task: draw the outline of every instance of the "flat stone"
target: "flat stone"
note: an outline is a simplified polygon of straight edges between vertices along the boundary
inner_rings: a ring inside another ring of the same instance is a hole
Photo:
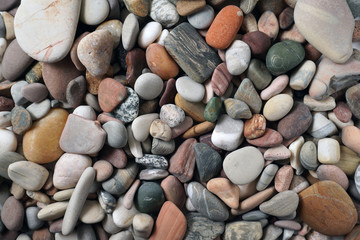
[[[126,167],[122,169],[116,169],[113,174],[111,178],[103,182],[102,185],[103,189],[108,192],[115,195],[120,195],[126,191],[134,180],[138,172],[138,165],[134,163],[128,163]]]
[[[31,128],[32,124],[32,119],[30,113],[24,108],[20,106],[15,106],[11,111],[11,120],[12,128],[13,132],[19,135],[24,134],[27,130]]]
[[[267,149],[264,153],[264,159],[273,161],[282,160],[290,158],[291,154],[290,150],[283,145],[281,143],[280,145],[273,147]]]
[[[71,189],[61,190],[57,192],[53,195],[53,199],[60,202],[61,201],[65,201],[70,199],[72,194],[74,190],[74,188],[69,188]]]
[[[137,36],[139,32],[139,23],[136,17],[133,13],[130,13],[125,19],[123,23],[122,34],[122,44],[125,50],[130,51],[134,46],[136,42]]]
[[[262,136],[255,139],[246,139],[247,142],[253,145],[260,147],[274,147],[282,143],[283,139],[282,135],[278,132],[277,131],[270,128],[266,128],[264,134]]]
[[[106,139],[106,133],[96,122],[89,120],[83,118],[73,114],[70,114],[67,120],[59,142],[62,150],[69,153],[88,154],[94,154],[100,151],[104,144]]]
[[[352,53],[352,35],[354,27],[354,21],[350,9],[345,1],[331,4],[326,1],[314,2],[306,0],[297,1],[294,11],[294,20],[300,32],[310,44],[311,44],[326,56],[336,63],[344,63],[349,59]],[[320,9],[328,17],[325,19],[321,18],[316,12]],[[329,25],[330,21],[334,24]],[[335,35],[333,31],[338,32]]]
[[[20,161],[25,161],[26,159],[20,154],[15,152],[9,151],[4,152],[0,153],[0,176],[6,179],[10,179],[8,175],[8,168],[10,164]]]
[[[204,29],[208,28],[211,24],[215,16],[215,14],[214,9],[209,5],[207,5],[205,6],[199,10],[189,15],[187,15],[187,19],[188,21],[194,28],[199,29]]]
[[[85,2],[81,5],[80,20],[82,22],[85,24],[90,25],[97,25],[104,21],[108,15],[110,10],[110,7],[108,2],[103,0],[99,0],[93,1],[85,0]]]
[[[337,102],[336,106],[333,110],[333,111],[336,116],[336,118],[340,120],[341,122],[346,123],[350,121],[352,117],[352,113],[351,110],[347,104],[343,102]]]
[[[136,93],[132,88],[126,87],[127,93],[127,98],[113,110],[114,117],[120,120],[125,123],[127,123],[131,122],[138,116],[139,112],[139,107],[140,101],[139,97]]]
[[[168,175],[161,183],[161,187],[163,190],[166,200],[169,201],[173,202],[179,209],[182,209],[184,205],[186,200],[186,196],[184,187],[180,181],[175,177],[172,175]]]
[[[317,175],[319,180],[322,181],[329,180],[335,182],[341,186],[344,190],[347,190],[349,186],[349,181],[345,173],[338,167],[334,165],[327,165],[323,164],[319,166],[316,171],[316,175]]]
[[[250,79],[246,78],[241,82],[241,83],[239,87],[235,93],[234,98],[242,101],[246,103],[249,107],[253,114],[254,113],[260,113],[260,111],[262,107],[262,102],[260,97]]]
[[[177,11],[176,10],[176,6],[174,5],[170,2],[166,0],[154,0],[156,1],[152,1],[150,8],[150,14],[149,14],[152,19],[161,24],[166,28],[169,28],[175,25],[179,20],[179,15]]]
[[[273,9],[264,9],[258,21],[258,27],[259,31],[263,32],[267,35],[273,40],[277,38],[279,31],[279,23],[275,13],[274,13]],[[278,3],[275,1],[268,1],[264,2],[264,5],[268,4],[271,5],[275,5]],[[260,6],[260,5],[261,4],[257,5]]]
[[[301,219],[310,227],[316,231],[329,236],[334,236],[345,235],[351,231],[356,223],[357,219],[357,213],[350,197],[340,185],[332,181],[319,181],[306,189],[299,194],[300,202],[298,211]],[[320,222],[318,221],[319,217],[326,221]],[[334,207],[328,208],[329,204]]]
[[[75,35],[80,12],[80,8],[81,4],[77,1],[55,2],[46,0],[33,4],[28,1],[22,2],[21,3],[16,13],[14,21],[15,29],[15,33],[20,46],[30,57],[42,62],[57,62],[64,58],[70,51]],[[61,8],[61,12],[57,10]],[[56,29],[56,31],[51,30]]]
[[[291,75],[290,80],[289,86],[293,89],[296,90],[302,90],[306,89],[309,85],[315,74],[316,70],[316,66],[314,62],[310,60],[306,60],[298,67],[297,67]]]
[[[249,45],[244,42],[240,40],[235,40],[226,51],[225,56],[226,60],[227,68],[230,74],[235,75],[239,75],[243,73],[248,67],[250,62],[251,56],[251,51]]]
[[[272,181],[276,174],[279,168],[276,164],[268,164],[264,169],[256,185],[256,190],[258,191],[262,191],[267,188]],[[243,219],[245,220],[244,217]],[[250,218],[249,220],[251,220]]]
[[[340,161],[335,165],[337,166],[344,171],[346,175],[350,176],[354,174],[359,162],[360,162],[360,157],[358,157],[356,153],[347,147],[345,146],[340,146]]]
[[[225,229],[225,225],[223,222],[219,222],[213,221],[203,216],[199,213],[194,212],[190,212],[186,214],[187,226],[186,234],[184,240],[201,239],[215,239],[221,235],[224,231]],[[206,231],[203,230],[206,229]]]
[[[68,204],[68,201],[65,201],[61,202],[57,202],[50,204],[43,208],[38,212],[37,217],[41,220],[45,221],[49,221],[57,219],[63,217],[67,208]]]
[[[290,111],[292,109],[293,105],[294,104],[293,99],[290,95],[286,94],[281,94],[274,96],[268,100],[265,104],[263,109],[263,113],[266,119],[270,121],[277,121],[281,119],[287,115]]]
[[[216,53],[209,47],[203,39],[190,24],[186,23],[182,23],[173,29],[165,39],[165,47],[168,52],[181,68],[189,77],[197,82],[201,83],[210,77],[217,65],[221,63],[220,59]]]
[[[283,217],[288,215],[295,211],[297,209],[299,202],[299,198],[298,196],[295,192],[288,190],[277,194],[272,198],[270,200],[263,203],[259,207],[262,212],[278,217]]]
[[[284,165],[286,166],[282,166],[277,172],[275,178],[274,184],[276,191],[281,192],[288,190],[289,188],[294,174],[293,169],[291,166],[292,165]]]
[[[283,234],[283,229],[272,224],[270,224],[264,229],[263,238],[265,240],[274,240],[281,236],[282,232]]]
[[[304,104],[308,106],[311,111],[328,111],[332,110],[336,107],[336,103],[334,98],[330,96],[322,100],[318,100],[312,99],[309,95],[305,95],[303,100]]]
[[[25,213],[24,208],[21,203],[21,202],[16,199],[16,198],[12,196],[8,198],[7,198],[5,202],[2,207],[1,216],[2,223],[3,223],[8,230],[13,231],[19,231],[22,227]]]
[[[260,240],[263,234],[262,227],[260,223],[261,222],[259,222],[235,221],[237,222],[230,223],[226,224],[223,239],[226,240],[234,240],[249,239]]]
[[[211,220],[218,221],[224,221],[228,219],[229,215],[228,210],[223,202],[217,198],[198,182],[190,182],[187,188],[187,192],[189,196],[191,202],[197,211],[207,217]]]
[[[214,178],[207,182],[207,189],[211,192],[217,196],[227,205],[231,208],[236,209],[237,209],[239,205],[240,191],[239,187],[228,180],[229,179],[223,178]]]

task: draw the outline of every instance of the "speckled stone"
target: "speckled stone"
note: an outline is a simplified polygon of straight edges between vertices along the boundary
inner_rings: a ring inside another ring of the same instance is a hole
[[[162,24],[165,28],[169,28],[176,24],[179,20],[179,15],[177,11],[176,10],[176,6],[174,5],[170,2],[166,0],[154,0],[156,1],[152,1],[150,8],[150,14],[149,14],[152,19]]]
[[[136,157],[135,162],[144,166],[148,168],[154,168],[163,169],[167,169],[168,167],[168,162],[166,158],[162,156],[158,155],[146,154],[141,158],[137,158]]]
[[[226,112],[231,118],[236,119],[250,119],[252,116],[252,114],[250,110],[248,105],[244,102],[240,100],[231,98],[227,98],[224,102]]]
[[[19,135],[20,135],[26,132],[32,125],[32,119],[30,113],[24,108],[20,106],[15,106],[11,111],[11,120],[12,128],[13,132]]]
[[[119,105],[113,110],[114,117],[126,123],[132,122],[138,115],[139,113],[139,107],[140,101],[138,96],[134,90],[128,87],[126,87],[127,91],[127,98]]]
[[[215,239],[221,235],[224,231],[225,230],[225,226],[224,222],[221,222],[213,221],[204,216],[199,213],[194,212],[190,212],[186,214],[187,225],[187,229],[186,234],[184,240],[203,239]],[[206,229],[206,231],[203,230]]]
[[[167,105],[163,105],[160,110],[160,119],[165,122],[166,122],[168,126],[172,128],[177,126],[182,123],[185,119],[185,113],[182,108],[176,105],[172,104],[165,104]]]

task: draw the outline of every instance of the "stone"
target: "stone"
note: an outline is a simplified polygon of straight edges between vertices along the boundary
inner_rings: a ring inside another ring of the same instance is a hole
[[[106,132],[94,121],[88,120],[73,114],[70,114],[68,117],[59,142],[62,150],[69,153],[88,154],[94,154],[99,152],[103,146],[105,142],[106,138]]]
[[[216,67],[212,76],[211,81],[211,86],[214,92],[217,96],[223,96],[228,88],[232,78],[232,76],[228,71],[227,67],[225,63],[222,63]]]
[[[58,160],[55,165],[53,179],[53,184],[56,188],[61,189],[66,189],[70,188],[75,187],[80,177],[87,167],[92,167],[92,162],[89,156],[69,153],[64,153]]]
[[[19,44],[17,39],[15,39],[11,41],[7,47],[1,62],[1,74],[6,80],[13,81],[17,80],[17,78],[21,76],[24,71],[30,66],[33,61],[33,59],[26,53],[22,49]]]
[[[32,121],[30,113],[24,108],[20,106],[15,106],[11,111],[11,120],[12,128],[13,132],[19,135],[21,135],[27,131],[31,127],[32,123]]]
[[[9,151],[12,152],[16,151],[17,145],[17,140],[16,136],[12,131],[5,129],[0,129],[0,141],[1,145],[0,149],[0,153],[9,152]]]
[[[53,195],[53,199],[57,201],[64,201],[69,200],[74,190],[74,188],[69,188],[71,189],[61,190],[57,192]]]
[[[200,102],[203,98],[205,93],[205,89],[203,85],[199,83],[196,82],[190,78],[186,76],[185,76],[178,78],[176,81],[176,89],[178,93],[183,98],[188,101],[193,102]]]
[[[253,114],[254,113],[260,113],[260,111],[262,107],[262,102],[259,95],[256,90],[250,79],[246,78],[245,78],[241,83],[239,87],[235,93],[234,98],[242,101],[246,103],[249,107]]]
[[[274,96],[268,100],[264,106],[263,113],[266,119],[270,121],[277,121],[281,119],[287,115],[292,108],[294,103],[293,99],[290,95],[286,94],[280,94],[275,96]]]
[[[167,79],[173,78],[177,76],[179,72],[179,68],[176,62],[174,61],[166,50],[165,47],[157,43],[151,43],[146,49],[146,60],[147,64],[152,72],[160,77],[164,80],[169,80]]]
[[[250,62],[247,72],[247,77],[251,80],[257,90],[262,90],[269,85],[272,79],[271,73],[267,69],[265,64],[260,60],[255,58],[253,58]]]
[[[236,120],[225,114],[224,114],[219,117],[219,118],[213,131],[211,138],[212,143],[217,147],[228,151],[232,151],[239,147],[243,140],[243,132],[244,124],[242,120]]]
[[[134,46],[136,42],[137,37],[139,32],[139,23],[136,17],[133,13],[130,13],[125,19],[123,23],[122,34],[122,44],[125,50],[130,51]]]
[[[236,209],[237,209],[239,205],[240,191],[240,190],[237,185],[231,183],[228,179],[224,178],[214,178],[207,182],[207,189],[211,192],[217,196],[227,205],[231,208]]]
[[[164,43],[166,49],[170,55],[184,72],[192,79],[197,82],[201,83],[208,79],[212,74],[214,70],[221,62],[219,57],[206,43],[203,39],[191,25],[187,23],[182,23],[173,29],[165,39]],[[156,2],[166,1],[164,0],[157,0]]]
[[[194,212],[190,212],[186,214],[187,225],[186,236],[185,234],[184,240],[198,239],[215,239],[221,235],[224,231],[226,225],[222,222],[216,222],[209,219],[203,216],[199,213]],[[203,230],[206,229],[206,231]]]
[[[224,240],[234,240],[249,239],[260,240],[263,234],[262,227],[260,223],[260,222],[237,221],[226,224],[225,229],[225,231],[223,237]]]
[[[275,178],[274,184],[276,191],[281,192],[283,192],[289,189],[294,174],[291,165],[284,165],[286,166],[282,166],[277,172]]]
[[[109,7],[108,1],[103,0],[99,0],[93,1],[85,0],[83,4],[81,5],[80,20],[82,22],[85,24],[90,25],[97,25],[104,21],[108,15],[110,10],[110,5]]]
[[[113,121],[109,121],[104,124],[103,125],[102,127],[105,131],[107,135],[106,140],[106,144],[114,148],[124,148],[128,141],[128,138],[127,131],[125,127],[121,122]]]
[[[330,138],[323,138],[318,141],[318,149],[317,151],[318,155],[317,157],[319,162],[325,164],[335,164],[340,161],[340,145],[338,141],[334,139]]]
[[[225,205],[222,201],[217,198],[198,182],[190,182],[187,188],[187,192],[189,196],[191,202],[197,211],[211,220],[216,221],[225,221],[229,218],[229,213]]]
[[[319,164],[317,156],[317,148],[314,142],[312,141],[306,141],[302,146],[300,152],[300,160],[301,164],[305,169],[310,170],[315,170],[318,166]]]
[[[336,106],[335,100],[334,98],[330,96],[322,100],[318,100],[312,99],[309,95],[305,95],[303,100],[304,104],[308,106],[311,111],[328,111],[333,110]]]
[[[276,164],[268,164],[264,169],[256,185],[256,190],[258,191],[262,191],[266,189],[272,181],[275,176],[275,175],[279,168]]]
[[[108,30],[111,34],[113,38],[113,49],[117,48],[120,42],[121,38],[122,28],[122,24],[119,20],[115,19],[113,20],[109,20],[104,22],[97,27],[96,30]]]
[[[309,85],[315,74],[316,70],[316,66],[314,62],[310,60],[306,60],[298,67],[293,72],[290,77],[290,81],[289,85],[292,89],[297,90],[302,90],[306,89]]]
[[[59,2],[54,3],[51,1],[42,1],[35,4],[26,1],[21,3],[14,18],[15,33],[20,46],[30,57],[42,62],[57,62],[64,58],[70,51],[75,35],[80,12],[80,8],[81,4],[77,1]],[[56,29],[56,31],[52,31],[52,29]],[[59,8],[63,11],[58,11]]]
[[[109,162],[116,168],[123,168],[126,166],[127,162],[127,157],[124,151],[121,149],[112,148],[106,145],[105,145],[99,155],[99,158],[103,160],[105,160]]]
[[[42,220],[43,221],[49,221],[57,219],[63,217],[67,208],[68,204],[68,201],[63,201],[65,202],[56,202],[48,205],[40,210],[37,215],[38,219]]]
[[[187,19],[188,21],[194,28],[199,29],[205,29],[209,27],[213,21],[215,16],[215,14],[214,9],[209,5],[207,5],[205,6],[199,10],[189,15],[187,15]]]
[[[351,87],[346,90],[346,95],[345,93],[346,99],[346,101],[353,115],[358,119],[360,119],[360,113],[358,109],[359,105],[358,101],[360,97],[360,85],[358,84],[356,85]]]
[[[135,215],[133,219],[133,225],[134,233],[137,237],[148,238],[150,235],[151,234],[154,223],[154,221],[152,217],[150,215],[142,213],[138,213],[140,214]]]
[[[280,13],[279,18],[279,25],[281,29],[286,29],[290,27],[294,22],[294,9],[291,7],[287,7]]]
[[[346,175],[350,176],[354,174],[357,167],[360,161],[360,157],[358,157],[356,153],[347,147],[345,146],[340,146],[340,160],[339,162],[335,164],[337,166],[344,171]]]
[[[23,188],[27,190],[33,191],[37,191],[41,189],[44,185],[49,175],[48,170],[42,166],[32,162],[28,161],[18,161],[9,165],[8,170],[8,175],[11,180]]]
[[[337,129],[334,123],[320,113],[316,113],[313,115],[313,119],[308,131],[311,135],[312,136],[316,138],[323,138],[327,136],[330,136],[336,133],[337,133]]]
[[[280,145],[273,147],[267,149],[264,153],[264,159],[273,161],[282,160],[290,158],[291,154],[290,150],[283,145],[281,143]]]
[[[353,228],[357,220],[357,213],[353,203],[348,195],[340,185],[332,181],[319,181],[306,189],[299,194],[300,201],[298,210],[300,218],[310,227],[316,231],[329,236],[335,236],[344,235],[350,232]],[[317,221],[320,217],[326,221]]]
[[[143,184],[142,184],[137,191],[134,201],[136,207],[140,212],[145,213],[155,213],[159,212],[161,207],[165,201],[165,197],[161,188],[160,185],[154,182],[147,182]]]
[[[302,145],[303,145],[305,140],[304,140],[303,136],[301,136],[297,138],[289,145],[288,149],[289,149],[291,153],[290,160],[290,164],[296,171],[296,175],[299,175],[303,173],[303,167],[301,164],[300,157],[300,153]]]
[[[0,110],[3,111],[11,111],[14,107],[14,101],[12,99],[1,96],[0,97]]]
[[[137,78],[142,74],[142,70],[147,67],[146,60],[145,52],[141,49],[139,48],[135,48],[130,51],[126,53],[125,61],[124,66],[126,69],[126,83],[133,87]],[[120,60],[124,61],[124,59],[120,57],[119,62]]]
[[[291,111],[287,114],[288,115],[279,121],[277,129],[282,136],[286,139],[292,139],[301,135],[310,127],[313,118],[309,109],[306,105],[300,102],[295,102],[293,107]]]
[[[136,118],[132,123],[132,129],[134,137],[137,141],[142,142],[146,140],[150,133],[150,128],[152,121],[159,118],[159,114],[155,113],[150,113],[152,114],[148,114],[142,115]]]
[[[124,1],[126,8],[132,13],[133,13],[138,16],[143,17],[147,16],[149,12],[150,8],[150,3],[146,1],[140,0],[127,0],[125,1]]]
[[[131,127],[131,125],[128,125],[127,129],[128,141],[128,150],[132,156],[136,157],[137,158],[142,158],[143,156],[143,152],[142,147],[140,142],[136,141],[136,140],[133,135]]]
[[[139,108],[140,100],[138,96],[134,90],[132,88],[126,87],[127,93],[127,98],[113,110],[114,117],[125,123],[127,123],[131,122],[138,116],[139,112]]]
[[[79,217],[80,221],[86,224],[92,224],[100,222],[104,219],[105,215],[105,214],[98,201],[92,201],[88,200],[86,201],[85,201],[84,205],[81,211],[81,213]]]
[[[1,111],[0,114],[0,128],[4,128],[12,126],[11,125],[11,112],[9,111]]]
[[[184,138],[191,138],[199,136],[207,133],[211,131],[215,128],[215,123],[210,122],[206,121],[195,125],[185,132],[182,136]]]
[[[70,53],[70,57],[72,61],[75,66],[79,71],[83,71],[86,70],[85,66],[82,64],[78,57],[77,50],[79,43],[85,36],[89,34],[89,32],[85,32],[81,34],[81,35],[76,38],[71,48]]]
[[[264,230],[263,235],[263,239],[266,240],[274,240],[278,238],[283,232],[282,228],[276,226],[272,224],[269,224]]]
[[[98,200],[101,207],[105,213],[110,214],[113,212],[116,206],[116,201],[115,197],[114,197],[109,193],[105,191],[101,190],[100,190],[98,194]],[[107,214],[106,216],[108,216]]]
[[[206,3],[207,2],[203,0],[194,2],[195,1],[191,1],[181,0],[180,1],[176,1],[176,9],[180,16],[186,16],[196,12],[205,7]]]
[[[152,144],[151,147],[151,153],[157,155],[168,155],[175,151],[175,141],[173,140],[171,140],[167,142],[156,138],[153,138]]]
[[[245,121],[244,130],[244,137],[247,139],[254,139],[262,136],[265,134],[266,126],[266,120],[264,116],[260,114],[254,114],[251,119]]]
[[[7,151],[0,153],[0,176],[6,179],[10,179],[8,175],[8,168],[10,164],[20,161],[24,161],[26,160],[21,154],[14,152],[10,151]]]
[[[358,154],[360,154],[359,142],[360,130],[360,129],[354,126],[347,126],[342,129],[341,141],[342,139],[343,144]]]
[[[279,31],[279,23],[277,18],[275,14],[272,10],[265,10],[267,11],[263,11],[258,21],[258,27],[259,31],[263,32],[267,35],[273,40],[274,40],[277,38]]]
[[[172,135],[172,139],[173,139],[179,136],[185,132],[193,126],[193,122],[194,122],[191,117],[187,116],[185,116],[185,118],[183,122],[177,126],[172,128],[171,127]]]
[[[22,87],[23,87],[29,84],[26,81],[22,80],[18,81],[16,83],[9,86],[10,88],[11,96],[16,106],[17,105],[24,105],[29,102],[28,101],[22,94],[21,91]],[[10,108],[9,110],[11,110]]]
[[[338,102],[337,101],[336,106],[333,110],[333,111],[336,116],[336,118],[340,120],[341,122],[346,123],[350,121],[352,117],[352,113],[351,110],[347,104],[343,102]]]
[[[352,37],[354,26],[354,21],[350,9],[345,1],[331,4],[329,5],[327,1],[314,3],[314,2],[306,0],[297,1],[294,11],[294,20],[300,32],[305,38],[312,45],[326,56],[336,63],[344,63],[349,59],[352,53]],[[318,9],[321,9],[322,13],[328,17],[324,19],[315,14]],[[333,31],[338,32],[335,35]],[[331,21],[332,25],[328,25]]]
[[[333,181],[340,185],[345,191],[348,189],[349,185],[349,181],[345,173],[338,167],[334,165],[325,165],[323,164],[319,166],[316,171],[316,174],[319,180],[322,181],[328,180]]]
[[[290,190],[289,190],[278,193],[274,197],[267,201],[262,203],[259,208],[264,213],[278,217],[283,217],[288,215],[295,211],[297,208],[299,203],[299,199],[298,195],[294,192]]]
[[[201,103],[203,102],[198,102],[196,103],[190,102],[181,97],[180,94],[177,93],[175,99],[175,104],[179,107],[188,115],[195,121],[200,122],[204,122],[205,120],[204,116],[205,104]]]
[[[246,139],[247,142],[253,145],[260,147],[274,147],[282,143],[283,142],[283,138],[281,134],[275,130],[268,128],[266,128],[263,136],[259,137],[255,139]]]
[[[160,23],[154,21],[152,22],[148,22],[143,28],[140,32],[139,36],[138,37],[138,44],[140,47],[145,49],[159,37],[162,31],[162,27]]]
[[[156,1],[152,1],[150,8],[150,17],[155,21],[160,23],[165,28],[169,28],[175,25],[179,20],[179,15],[176,10],[176,6],[175,6],[170,2],[166,0],[154,0]]]
[[[222,164],[222,159],[219,153],[208,145],[204,143],[195,143],[194,148],[196,164],[201,182],[206,182],[215,176],[217,176],[221,170]]]
[[[210,26],[206,35],[206,42],[211,46],[218,49],[225,49],[231,44],[240,28],[243,18],[243,13],[240,8],[233,5],[225,7],[218,13]],[[222,30],[227,29],[227,32]]]
[[[48,94],[48,91],[45,85],[41,83],[32,83],[30,84],[25,86],[21,88],[21,93],[28,101],[33,102],[40,102],[46,98]]]
[[[247,104],[244,102],[240,100],[231,98],[227,98],[224,102],[226,112],[231,118],[236,119],[250,119],[252,116],[252,114]]]
[[[164,141],[170,141],[172,136],[172,133],[170,128],[168,124],[167,126],[167,123],[159,119],[154,119],[150,126],[150,135],[155,138],[157,138]]]
[[[127,92],[125,87],[119,82],[114,79],[110,78],[104,78],[106,79],[102,80],[99,86],[98,95],[98,101],[100,106],[102,110],[106,112],[110,112],[118,105],[123,101],[125,100],[127,96]]]
[[[232,152],[225,157],[223,164],[223,168],[226,175],[234,184],[247,184],[256,179],[260,174],[264,166],[264,159],[260,151],[253,147],[247,146],[249,147],[244,147]]]
[[[7,198],[5,202],[2,207],[1,216],[2,223],[3,223],[8,230],[13,231],[18,231],[22,228],[23,224],[23,221],[25,213],[24,208],[21,203],[21,202],[16,199],[16,198],[12,196],[8,198]]]
[[[249,32],[244,35],[242,39],[245,43],[249,45],[252,54],[256,56],[260,56],[264,54],[266,54],[267,50],[270,48],[271,44],[271,40],[269,36],[263,32],[261,31],[252,31],[254,32]],[[269,83],[271,79],[269,80],[268,81],[269,77],[264,79],[263,80],[263,84],[267,86],[266,82]],[[267,70],[265,65],[266,64],[262,64],[261,68],[262,67]],[[267,74],[271,76],[271,74],[267,71]],[[251,79],[252,79],[251,76],[247,76]],[[258,59],[254,59],[255,61]]]
[[[135,158],[135,162],[144,166],[148,168],[152,168],[165,169],[165,171],[168,167],[168,162],[164,156],[148,154],[143,154],[145,155],[141,158]]]
[[[161,187],[164,193],[166,200],[169,201],[173,202],[179,209],[182,209],[184,205],[186,200],[186,196],[184,187],[180,181],[175,177],[172,175],[168,175],[161,183]]]
[[[91,120],[95,121],[96,119],[96,115],[95,111],[91,106],[87,105],[82,105],[77,107],[76,107],[72,113],[81,117]]]
[[[243,73],[248,68],[251,58],[251,51],[249,45],[244,42],[240,40],[234,40],[233,42],[225,52],[226,64],[228,71],[231,75],[239,75]]]
[[[73,231],[75,227],[84,205],[91,186],[95,180],[95,176],[96,172],[92,167],[88,167],[82,174],[69,201],[69,203],[65,213],[63,222],[62,227],[62,234],[67,235]]]
[[[151,73],[144,73],[138,77],[135,83],[134,88],[135,92],[139,95],[139,97],[145,100],[150,100],[154,99],[159,96],[163,88],[163,82],[161,78],[155,74]]]
[[[222,106],[222,102],[220,98],[218,97],[212,97],[208,102],[204,110],[204,117],[206,120],[207,121],[211,122],[215,122],[220,114],[220,113]]]
[[[301,44],[290,40],[286,40],[275,44],[271,47],[267,53],[266,58],[266,65],[268,69],[273,75],[278,76],[289,71],[301,63],[305,56],[305,51]]]
[[[176,206],[176,205],[169,201],[166,201],[162,206],[157,218],[153,232],[149,239],[150,240],[161,239],[165,239],[182,240],[185,235],[187,226],[187,222],[185,217],[181,211]]]
[[[112,216],[114,223],[117,227],[124,228],[131,226],[132,222],[134,216],[140,212],[133,206],[131,208],[127,209],[124,205],[124,198],[122,197],[120,197],[117,202],[116,208],[112,214]]]
[[[138,172],[138,165],[134,163],[130,162],[132,163],[128,163],[126,167],[122,169],[116,169],[113,174],[112,177],[102,183],[102,186],[104,190],[112,194],[116,195],[120,195],[125,192],[126,192],[134,180]]]

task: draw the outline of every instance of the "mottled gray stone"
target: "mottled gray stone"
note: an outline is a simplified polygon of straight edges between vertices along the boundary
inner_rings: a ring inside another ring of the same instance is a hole
[[[281,235],[283,231],[282,228],[276,226],[272,224],[270,224],[265,228],[263,236],[263,240],[277,240],[280,235]]]
[[[123,103],[122,103],[113,110],[114,117],[120,120],[125,123],[127,123],[131,122],[138,116],[139,112],[139,105],[140,101],[138,96],[134,90],[128,87],[126,87],[127,91],[127,96],[128,96]]]
[[[306,169],[311,170],[316,170],[317,166],[318,168],[319,163],[317,160],[317,149],[315,143],[311,141],[306,141],[301,148],[300,153],[300,162],[302,166]]]
[[[279,167],[275,164],[269,164],[269,165],[265,167],[257,183],[256,187],[257,191],[260,191],[265,190],[266,187],[270,184],[278,170]]]
[[[112,177],[108,180],[102,183],[102,186],[104,190],[112,194],[116,195],[120,195],[126,191],[134,180],[138,172],[138,165],[133,162],[129,162],[125,169],[118,169],[114,172]]]
[[[169,174],[170,173],[166,170],[162,169],[143,169],[145,170],[141,170],[141,172],[139,174],[139,179],[142,180],[155,180],[162,179],[168,176]]]
[[[271,215],[278,217],[283,217],[292,214],[297,208],[299,201],[299,199],[298,194],[290,190],[288,190],[279,193],[274,196],[274,197],[267,201],[262,203],[259,207],[260,210],[265,213]]]
[[[253,114],[254,113],[260,113],[260,112],[262,105],[262,101],[253,84],[250,79],[246,78],[241,82],[241,83],[234,96],[234,98],[242,101],[246,103],[249,107]]]
[[[98,193],[98,200],[100,204],[100,205],[105,212],[109,214],[113,212],[115,208],[117,203],[115,198],[109,193],[103,190],[100,190]]]
[[[242,215],[242,219],[246,221],[257,221],[259,220],[268,218],[268,215],[264,213],[259,210],[253,210],[255,211],[251,211],[246,213]]]
[[[213,221],[203,216],[199,213],[195,212],[190,212],[186,214],[187,225],[187,229],[186,234],[184,240],[202,240],[215,239],[223,233],[225,228],[225,223],[223,222],[219,222]]]
[[[166,28],[169,28],[176,24],[179,20],[179,15],[177,11],[176,12],[176,7],[172,3],[167,0],[153,0],[151,4],[150,10],[150,14],[149,14],[152,19],[161,24]]]
[[[201,182],[206,182],[208,181],[219,174],[222,168],[222,159],[219,153],[210,146],[208,144],[202,143],[195,143],[194,148],[196,164],[200,179]]]
[[[238,221],[236,222],[228,223],[225,228],[225,232],[223,236],[223,240],[243,240],[247,239],[256,240],[260,240],[263,234],[262,227],[260,222],[254,222]]]
[[[136,157],[135,162],[144,166],[148,168],[154,168],[163,169],[167,169],[168,167],[168,162],[166,158],[162,156],[158,155],[146,154],[141,158],[137,158]]]
[[[167,155],[173,153],[175,149],[175,142],[174,140],[166,141],[161,140],[157,138],[153,138],[151,149],[151,153],[153,154],[160,155]]]
[[[17,82],[11,87],[11,94],[12,98],[14,101],[15,105],[20,105],[18,106],[24,105],[29,101],[22,95],[21,90],[22,87],[28,85],[28,83],[26,81],[22,80]]]
[[[30,114],[31,117],[33,121],[37,120],[43,117],[50,111],[51,105],[49,98],[44,100],[38,103],[33,103],[29,105],[26,109]]]

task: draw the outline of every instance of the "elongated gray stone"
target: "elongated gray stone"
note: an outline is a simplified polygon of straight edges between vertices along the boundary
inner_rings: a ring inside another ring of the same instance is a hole
[[[293,191],[289,190],[278,193],[274,197],[267,201],[262,203],[259,207],[260,210],[265,213],[271,215],[278,217],[283,217],[291,214],[296,210],[299,203],[299,199],[298,194]]]
[[[210,78],[217,65],[221,63],[219,56],[209,47],[201,36],[197,32],[189,23],[182,23],[173,29],[165,39],[165,47],[168,52],[177,63],[184,71],[189,77],[197,82],[201,83]]]
[[[112,177],[106,181],[102,183],[102,186],[104,190],[112,194],[119,195],[123,193],[128,189],[135,178],[138,172],[138,165],[132,162],[131,162],[123,169],[118,169],[114,172]]]
[[[268,164],[270,165],[266,166],[262,173],[258,182],[257,183],[256,187],[257,191],[261,191],[265,189],[271,182],[275,176],[276,172],[277,172],[279,167],[275,164]]]

